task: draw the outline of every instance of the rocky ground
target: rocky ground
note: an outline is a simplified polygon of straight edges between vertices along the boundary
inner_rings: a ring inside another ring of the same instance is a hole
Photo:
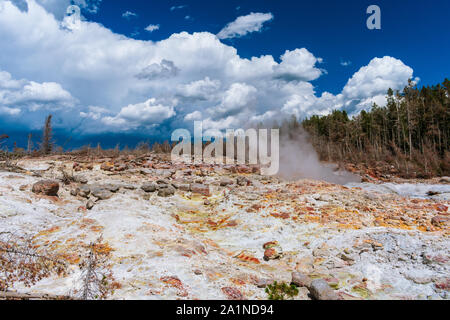
[[[450,285],[449,214],[448,181],[440,181],[442,187],[423,197],[412,197],[366,184],[344,186],[310,180],[287,181],[272,177],[261,176],[257,167],[173,164],[163,155],[149,155],[141,157],[131,156],[109,159],[71,158],[67,156],[20,160],[13,169],[4,165],[0,172],[0,235],[31,236],[36,252],[52,252],[67,264],[67,272],[61,275],[51,274],[29,287],[17,280],[9,290],[14,292],[36,294],[71,295],[80,288],[81,267],[90,243],[101,237],[101,249],[108,253],[108,267],[115,282],[106,298],[113,299],[268,299],[264,287],[274,281],[299,285],[298,299],[447,299]]]

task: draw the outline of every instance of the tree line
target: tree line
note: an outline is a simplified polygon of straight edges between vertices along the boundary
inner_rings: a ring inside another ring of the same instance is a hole
[[[302,126],[310,135],[313,144],[322,160],[376,166],[395,174],[409,178],[413,177],[424,178],[439,175],[450,175],[450,94],[450,81],[446,78],[443,83],[431,86],[424,86],[420,89],[410,80],[408,85],[401,91],[394,92],[391,88],[387,93],[387,105],[383,107],[374,104],[369,112],[364,110],[350,119],[346,111],[335,110],[331,114],[324,116],[313,116],[302,121]],[[282,126],[289,128],[299,127],[298,123],[294,120]]]

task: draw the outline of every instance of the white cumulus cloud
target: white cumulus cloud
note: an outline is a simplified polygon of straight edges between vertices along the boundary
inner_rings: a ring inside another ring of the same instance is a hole
[[[355,73],[340,92],[319,94],[311,82],[327,73],[318,66],[323,60],[305,48],[290,49],[278,58],[269,54],[245,58],[241,57],[235,47],[225,44],[211,32],[176,33],[161,41],[140,41],[118,34],[99,24],[82,20],[76,28],[62,28],[61,22],[34,0],[26,0],[28,10],[21,10],[10,1],[0,1],[0,38],[2,42],[0,53],[0,79],[0,112],[7,117],[13,116],[25,108],[29,111],[26,117],[15,117],[19,124],[42,123],[41,112],[32,112],[33,107],[55,110],[61,125],[67,128],[76,127],[81,121],[80,132],[93,133],[127,130],[136,130],[142,133],[142,128],[156,128],[164,122],[164,127],[189,125],[189,121],[203,118],[205,124],[219,128],[246,126],[253,122],[283,119],[293,114],[300,118],[314,114],[325,114],[334,109],[345,109],[355,112],[370,107],[371,101],[381,101],[388,88],[401,89],[413,75],[413,70],[401,61],[392,57],[375,58]],[[231,34],[240,34],[261,29],[256,26],[249,28],[235,28]]]
[[[121,109],[121,110],[115,117],[105,117],[101,120],[106,124],[117,126],[123,126],[123,129],[127,130],[127,129],[139,127],[143,125],[155,125],[160,123],[167,119],[172,118],[175,114],[174,107],[161,104],[157,102],[155,98],[152,98],[142,103],[131,104]]]
[[[226,39],[230,38],[241,37],[249,33],[261,31],[264,23],[269,21],[274,18],[272,13],[251,13],[248,15],[239,17],[234,21],[226,25],[217,35],[219,39]]]
[[[151,32],[155,31],[160,29],[160,25],[159,24],[155,25],[156,24],[152,24],[148,25],[145,29],[146,31]]]
[[[5,113],[12,115],[19,114],[23,108],[33,111],[41,109],[46,109],[55,110],[63,108],[69,108],[75,105],[76,99],[67,91],[62,88],[60,84],[53,82],[48,82],[38,83],[33,81],[29,81],[25,79],[19,80],[13,79],[10,73],[4,71],[0,71],[0,105]]]

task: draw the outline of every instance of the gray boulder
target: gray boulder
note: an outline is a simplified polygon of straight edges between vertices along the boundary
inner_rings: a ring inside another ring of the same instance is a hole
[[[163,197],[169,197],[174,195],[175,193],[175,188],[171,186],[167,186],[166,188],[161,188],[158,192],[158,196]]]
[[[325,280],[321,279],[314,279],[308,287],[311,297],[316,300],[338,300],[338,296],[337,295]]]
[[[113,193],[106,189],[102,188],[96,188],[91,191],[92,195],[100,200],[105,200],[110,199],[113,195]]]
[[[84,186],[80,186],[77,190],[78,190],[78,195],[84,198],[88,198],[91,192],[90,187],[89,187],[85,185],[82,185]]]
[[[141,188],[144,192],[148,193],[157,191],[158,187],[155,183],[147,183],[143,185],[142,184]]]

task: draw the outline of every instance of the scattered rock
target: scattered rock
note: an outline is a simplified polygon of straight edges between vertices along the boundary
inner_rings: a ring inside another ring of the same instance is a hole
[[[222,187],[234,184],[234,183],[233,179],[225,177],[220,180],[220,186],[222,186]]]
[[[268,286],[269,285],[273,284],[274,280],[266,278],[264,279],[258,279],[255,281],[255,285],[259,288],[264,288]]]
[[[353,258],[348,255],[344,253],[340,253],[338,257],[349,264],[349,265],[353,265],[355,262]]]
[[[226,296],[228,300],[244,300],[244,297],[242,293],[237,288],[229,287],[224,287],[223,286],[222,291]]]
[[[92,195],[100,200],[106,200],[110,199],[113,195],[113,193],[106,189],[102,188],[96,188],[91,191]]]
[[[318,300],[338,300],[338,296],[336,294],[325,280],[321,279],[316,279],[311,282],[311,283],[308,287],[308,288],[313,299]]]
[[[157,185],[154,183],[147,183],[143,185],[142,184],[141,188],[143,191],[149,193],[157,191]]]
[[[438,279],[435,283],[436,288],[440,290],[450,290],[450,278],[445,278],[443,279]]]
[[[171,182],[166,179],[160,179],[156,181],[156,184],[161,186],[162,185],[166,185],[166,186],[170,184],[170,183]]]
[[[158,196],[162,197],[166,197],[173,196],[175,193],[175,188],[171,187],[173,186],[168,186],[165,188],[163,188],[158,191]]]
[[[246,177],[243,176],[239,176],[237,179],[237,184],[240,186],[247,186],[251,185],[251,181]]]
[[[100,167],[101,170],[108,171],[113,171],[114,169],[114,164],[108,162],[104,162],[106,163],[103,163]]]
[[[273,260],[281,258],[282,254],[282,249],[280,245],[279,245],[277,241],[272,241],[264,244],[263,247],[265,249],[264,256],[264,260],[266,261]]]
[[[202,184],[195,183],[190,186],[190,190],[194,193],[200,194],[206,196],[210,196],[210,191],[209,186]]]
[[[431,219],[431,221],[432,225],[436,227],[440,227],[444,225],[448,224],[449,220],[450,222],[450,217],[448,216],[436,216]]]
[[[190,191],[190,185],[188,184],[178,184],[177,186],[179,190],[187,192]]]
[[[82,176],[76,176],[75,178],[75,182],[77,182],[81,184],[86,184],[88,183],[88,179]]]
[[[298,272],[293,272],[292,274],[292,278],[291,283],[292,283],[299,287],[309,287],[311,284],[313,280],[313,279],[306,275],[302,273]]]
[[[441,183],[445,183],[450,184],[450,177],[444,176],[443,178],[442,176],[439,182]]]
[[[321,194],[318,198],[319,201],[328,202],[329,202],[333,201],[333,197],[327,194]]]
[[[89,198],[89,196],[91,192],[90,187],[89,187],[85,185],[84,185],[77,188],[78,192],[78,195],[84,198]]]
[[[51,180],[41,180],[33,185],[32,190],[33,193],[37,194],[41,194],[49,196],[57,196],[58,194],[59,188],[59,184],[57,181]]]
[[[120,189],[120,186],[118,185],[111,184],[107,184],[103,186],[103,188],[113,193],[117,193]]]
[[[94,207],[95,204],[94,201],[90,200],[89,200],[86,205],[86,207],[89,211],[90,210]]]

